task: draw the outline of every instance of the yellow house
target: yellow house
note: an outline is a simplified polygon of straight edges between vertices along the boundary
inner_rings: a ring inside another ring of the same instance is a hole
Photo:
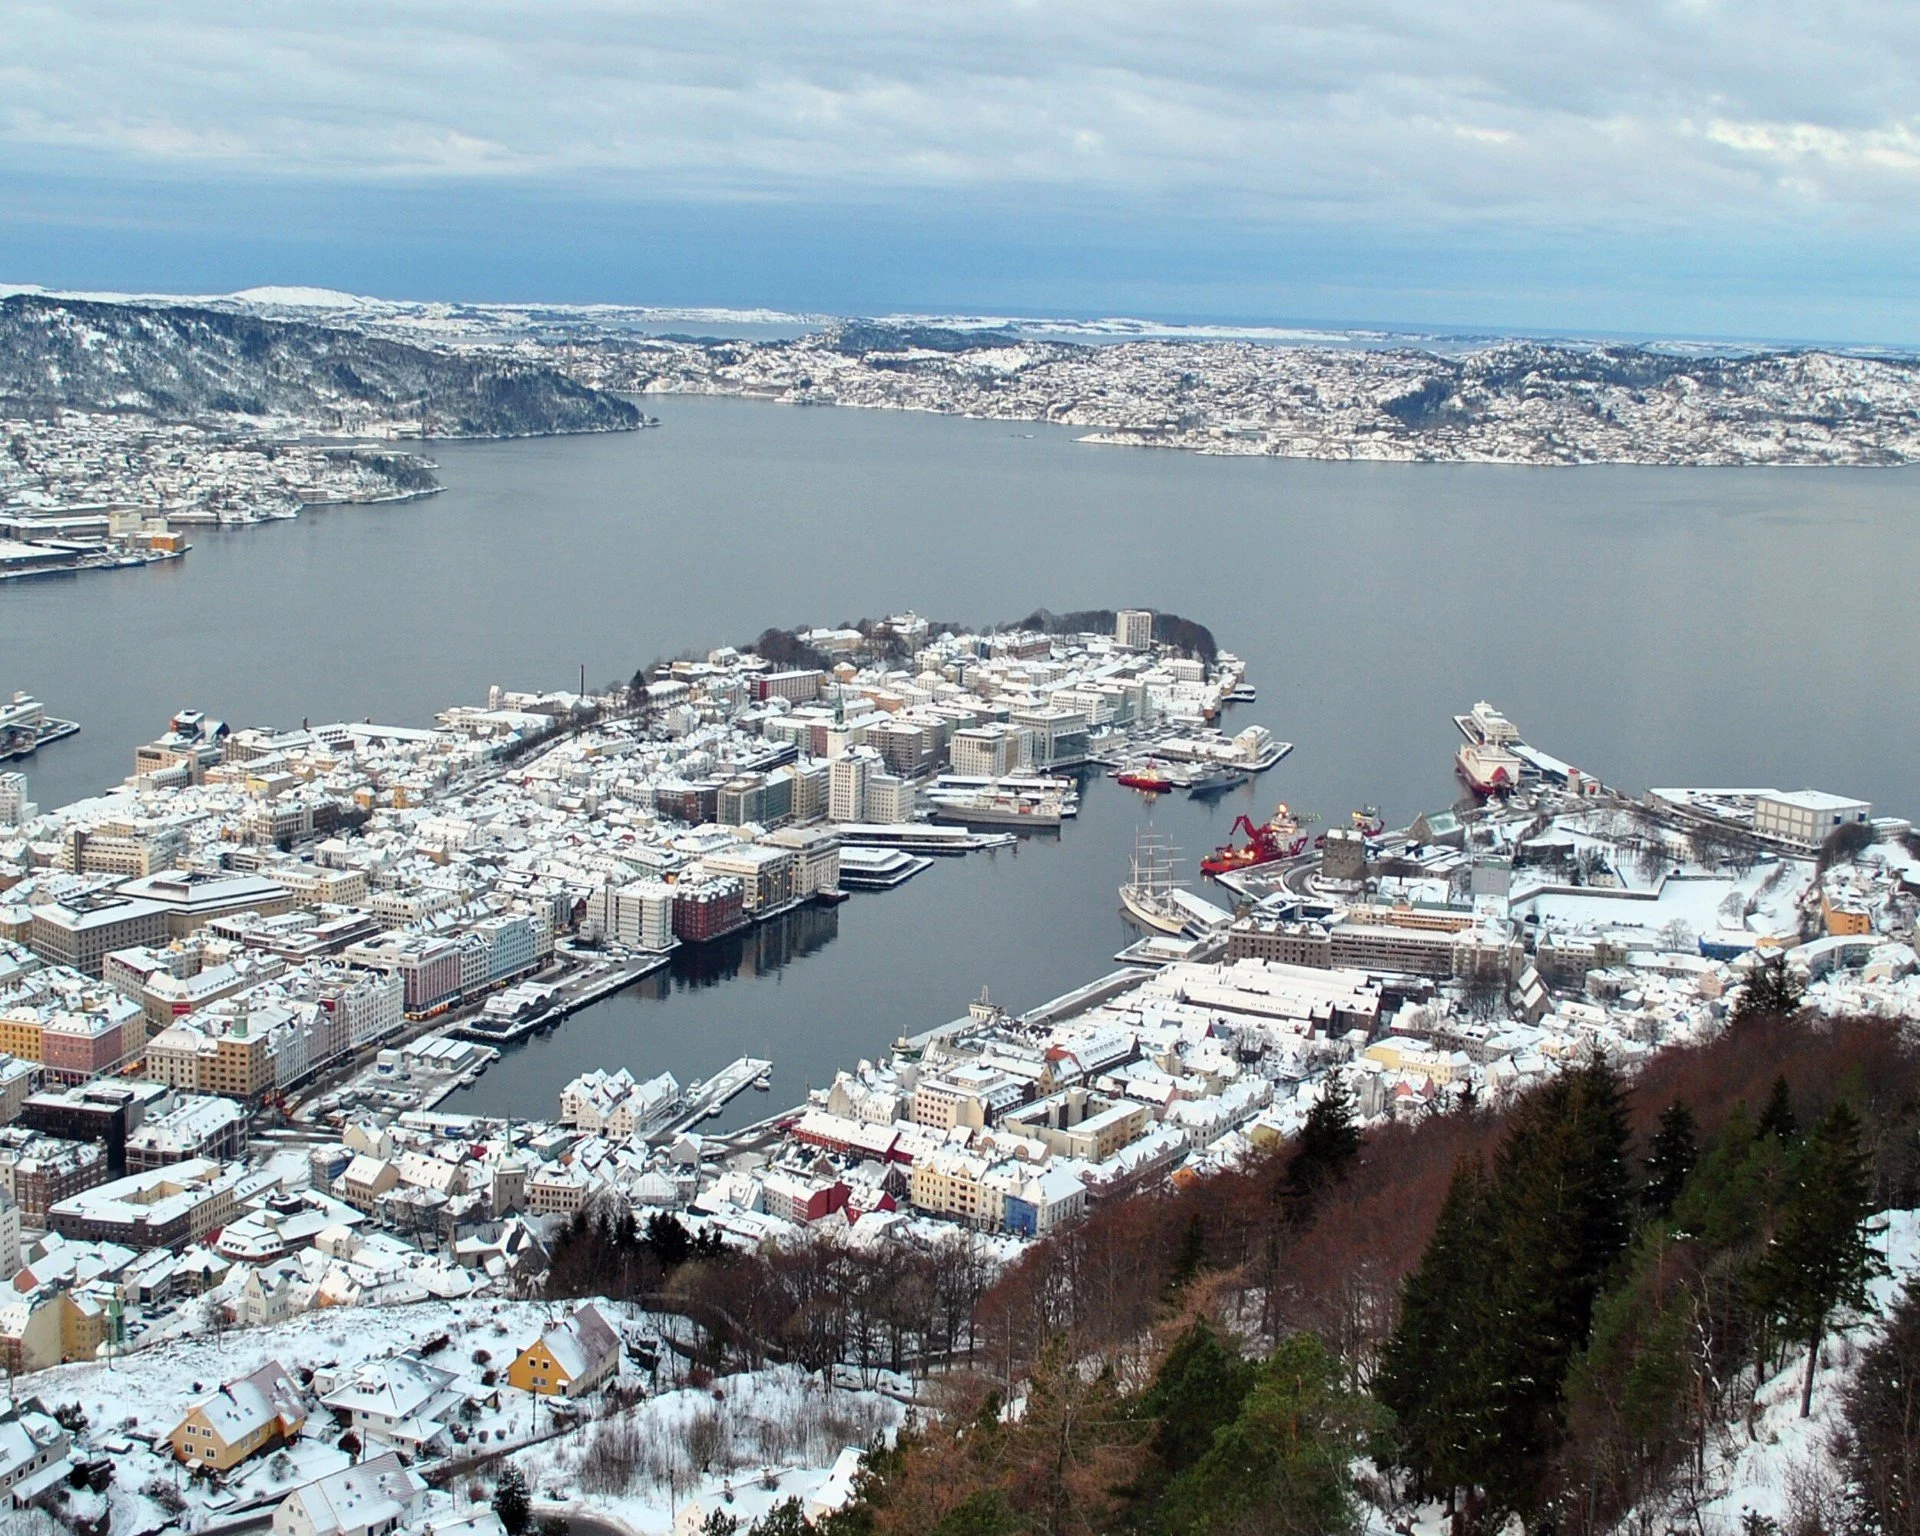
[[[1868,935],[1872,930],[1871,914],[1866,908],[1844,902],[1834,902],[1823,890],[1822,906],[1826,932],[1828,937],[1850,937]]]
[[[511,1387],[543,1395],[581,1397],[603,1386],[618,1370],[620,1347],[619,1335],[591,1303],[554,1325],[520,1352],[508,1369],[507,1380]]]
[[[16,1375],[67,1362],[94,1360],[106,1335],[106,1311],[97,1297],[83,1293],[77,1296],[67,1290],[42,1287],[13,1298],[0,1311],[0,1364]]]
[[[166,1439],[176,1459],[190,1466],[205,1466],[224,1472],[255,1454],[297,1436],[307,1420],[307,1406],[299,1387],[276,1360],[245,1377],[224,1385],[218,1392],[194,1405]]]

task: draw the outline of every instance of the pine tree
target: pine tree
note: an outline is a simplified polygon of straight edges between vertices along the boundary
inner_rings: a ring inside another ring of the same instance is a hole
[[[1645,1183],[1641,1201],[1650,1214],[1663,1217],[1669,1214],[1698,1158],[1695,1120],[1685,1103],[1675,1099],[1663,1113],[1644,1162]]]
[[[1217,1532],[1271,1532],[1278,1536],[1338,1536],[1357,1527],[1351,1468],[1375,1422],[1365,1397],[1344,1390],[1338,1364],[1312,1335],[1296,1334],[1284,1341],[1260,1367],[1235,1420],[1220,1429],[1200,1460],[1171,1484],[1160,1504],[1155,1525],[1174,1536],[1208,1536]]]
[[[1586,1209],[1583,1222],[1582,1282],[1585,1288],[1582,1311],[1581,1342],[1585,1340],[1594,1295],[1619,1256],[1626,1250],[1633,1227],[1633,1186],[1627,1156],[1631,1138],[1629,1119],[1620,1079],[1610,1064],[1597,1053],[1575,1077],[1575,1117],[1581,1145],[1579,1172]]]
[[[1352,1095],[1338,1073],[1328,1075],[1321,1096],[1309,1110],[1287,1169],[1282,1198],[1290,1222],[1304,1221],[1321,1192],[1343,1178],[1359,1153],[1361,1141]]]
[[[750,1536],[810,1536],[811,1530],[798,1499],[791,1497],[775,1505],[750,1527]]]
[[[1783,953],[1777,950],[1752,970],[1734,1005],[1730,1023],[1738,1025],[1757,1017],[1789,1018],[1800,1008],[1804,995],[1804,987],[1788,966]]]
[[[1170,1298],[1176,1298],[1206,1266],[1206,1229],[1204,1219],[1199,1210],[1191,1213],[1183,1231],[1181,1241],[1169,1273],[1168,1290]]]
[[[1631,1188],[1626,1164],[1627,1122],[1616,1075],[1599,1058],[1539,1090],[1523,1103],[1497,1161],[1493,1252],[1489,1282],[1488,1367],[1495,1432],[1485,1454],[1481,1481],[1497,1511],[1530,1515],[1537,1509],[1548,1464],[1561,1435],[1564,1386],[1571,1363],[1588,1342],[1595,1299],[1607,1274],[1624,1249],[1630,1228]]]
[[[1758,1121],[1757,1132],[1760,1136],[1773,1135],[1784,1145],[1792,1144],[1799,1137],[1799,1124],[1792,1106],[1791,1093],[1786,1077],[1782,1074],[1775,1078],[1768,1101]]]
[[[1759,1294],[1790,1337],[1805,1341],[1808,1351],[1799,1415],[1808,1418],[1819,1349],[1831,1314],[1840,1307],[1863,1307],[1867,1301],[1867,1280],[1879,1271],[1879,1259],[1867,1240],[1863,1222],[1873,1209],[1871,1173],[1859,1143],[1860,1123],[1845,1102],[1839,1102],[1822,1118],[1795,1159],[1790,1186],[1775,1238],[1762,1259],[1757,1277]]]
[[[1139,1408],[1156,1423],[1153,1445],[1161,1470],[1170,1475],[1180,1473],[1198,1461],[1212,1443],[1216,1431],[1237,1417],[1255,1368],[1224,1343],[1216,1329],[1202,1319],[1181,1335],[1160,1365]]]
[[[492,1507],[509,1536],[524,1536],[531,1523],[531,1497],[525,1478],[517,1466],[509,1462],[502,1470],[493,1494]]]
[[[1456,1167],[1434,1231],[1419,1265],[1405,1283],[1399,1318],[1374,1381],[1374,1394],[1395,1415],[1399,1462],[1429,1495],[1477,1484],[1480,1459],[1489,1435],[1485,1301],[1493,1217],[1491,1185],[1479,1159],[1463,1159]]]

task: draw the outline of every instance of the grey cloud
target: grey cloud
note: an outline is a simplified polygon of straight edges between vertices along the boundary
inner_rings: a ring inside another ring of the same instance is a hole
[[[1304,3],[880,3],[361,3],[66,0],[13,6],[0,53],[0,151],[17,165],[69,150],[144,165],[322,178],[507,178],[689,197],[880,197],[901,189],[1015,189],[1151,201],[1252,216],[1393,209],[1409,216],[1683,228],[1696,219],[1845,220],[1899,228],[1920,204],[1920,6],[1699,0],[1363,0]]]

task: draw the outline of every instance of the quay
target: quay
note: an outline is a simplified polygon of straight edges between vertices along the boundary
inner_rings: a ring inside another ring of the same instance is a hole
[[[774,1065],[769,1061],[742,1056],[704,1082],[689,1089],[680,1112],[652,1135],[652,1140],[659,1142],[696,1126],[701,1120],[717,1114],[734,1098],[768,1074]]]
[[[81,728],[77,722],[47,716],[39,700],[23,692],[15,692],[9,701],[0,704],[0,762],[27,757],[40,747],[78,733]]]
[[[444,1031],[448,1036],[495,1045],[515,1043],[554,1025],[578,1011],[665,967],[671,961],[668,953],[649,953],[622,960],[606,971],[593,970],[556,987],[547,1005],[519,1019],[490,1019],[483,1013],[462,1021]]]

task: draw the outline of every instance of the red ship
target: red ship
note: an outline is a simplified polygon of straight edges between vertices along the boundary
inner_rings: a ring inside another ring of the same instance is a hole
[[[1297,856],[1306,850],[1308,840],[1286,805],[1281,804],[1270,822],[1256,827],[1244,813],[1235,820],[1234,831],[1246,833],[1247,841],[1244,845],[1224,844],[1200,862],[1202,871],[1211,876],[1238,872],[1261,865]]]
[[[1151,794],[1170,793],[1175,787],[1173,780],[1158,765],[1149,764],[1116,772],[1115,779],[1121,785]]]

